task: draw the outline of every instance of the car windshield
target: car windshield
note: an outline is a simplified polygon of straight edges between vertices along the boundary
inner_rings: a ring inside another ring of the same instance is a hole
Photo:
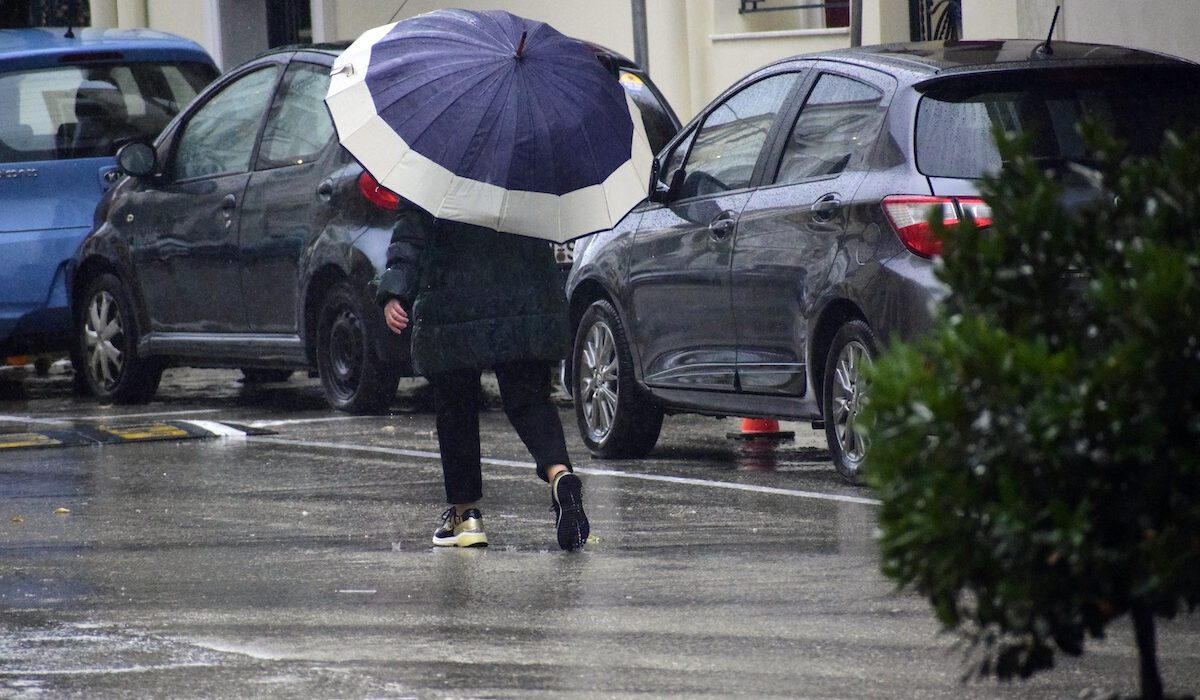
[[[1200,69],[1191,66],[1169,67],[1155,67],[1024,71],[949,79],[932,84],[919,104],[916,129],[917,168],[925,175],[937,177],[974,178],[997,171],[1002,164],[992,133],[997,126],[1007,134],[1029,133],[1034,156],[1053,161],[1083,161],[1086,157],[1084,146],[1074,126],[1084,117],[1099,119],[1138,156],[1155,153],[1167,128],[1183,132],[1200,124]]]
[[[65,66],[0,74],[0,162],[24,162],[114,155],[117,146],[131,139],[153,139],[214,75],[210,66],[192,63],[147,63]]]

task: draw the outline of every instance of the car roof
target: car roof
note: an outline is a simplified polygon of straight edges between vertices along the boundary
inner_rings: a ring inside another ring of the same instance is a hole
[[[1103,44],[1061,41],[1051,42],[1049,51],[1044,51],[1045,41],[1021,39],[972,40],[896,43],[841,49],[816,54],[796,56],[786,60],[821,58],[843,61],[885,69],[900,70],[927,76],[1037,68],[1089,65],[1139,65],[1192,64],[1184,59],[1139,49]]]
[[[297,54],[316,54],[331,58],[336,58],[352,43],[348,41],[338,41],[336,42],[310,43],[299,43],[282,45],[269,48],[259,53],[235,67],[237,69],[256,61],[275,56]]]
[[[0,29],[0,71],[56,66],[66,63],[151,61],[194,61],[216,66],[208,53],[196,42],[170,33],[142,28],[120,29],[40,27],[34,28]]]

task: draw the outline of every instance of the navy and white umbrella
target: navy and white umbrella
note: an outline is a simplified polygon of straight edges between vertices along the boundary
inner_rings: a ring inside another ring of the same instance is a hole
[[[543,23],[496,11],[439,10],[364,32],[335,62],[326,101],[342,144],[384,186],[437,217],[559,242],[612,227],[647,195],[652,155],[637,108],[590,49]]]

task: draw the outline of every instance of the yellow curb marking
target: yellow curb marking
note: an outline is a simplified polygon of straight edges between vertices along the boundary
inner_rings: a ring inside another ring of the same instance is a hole
[[[144,424],[112,427],[103,425],[97,426],[97,430],[128,440],[134,440],[160,438],[171,438],[188,437],[187,431],[169,425],[158,423]]]
[[[8,448],[46,446],[63,444],[62,441],[55,439],[45,435],[34,433],[15,433],[0,436],[0,449]]]

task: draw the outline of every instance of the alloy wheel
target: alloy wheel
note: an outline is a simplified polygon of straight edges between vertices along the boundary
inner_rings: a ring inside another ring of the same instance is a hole
[[[579,371],[579,388],[584,419],[593,440],[602,441],[611,431],[616,413],[619,396],[619,366],[616,344],[612,331],[606,323],[596,322],[588,331],[581,354],[582,365]]]
[[[832,418],[838,443],[847,460],[855,464],[861,463],[869,447],[866,437],[857,428],[856,422],[867,400],[867,381],[864,370],[871,364],[871,356],[868,349],[862,342],[855,340],[846,344],[838,355],[832,387]]]

